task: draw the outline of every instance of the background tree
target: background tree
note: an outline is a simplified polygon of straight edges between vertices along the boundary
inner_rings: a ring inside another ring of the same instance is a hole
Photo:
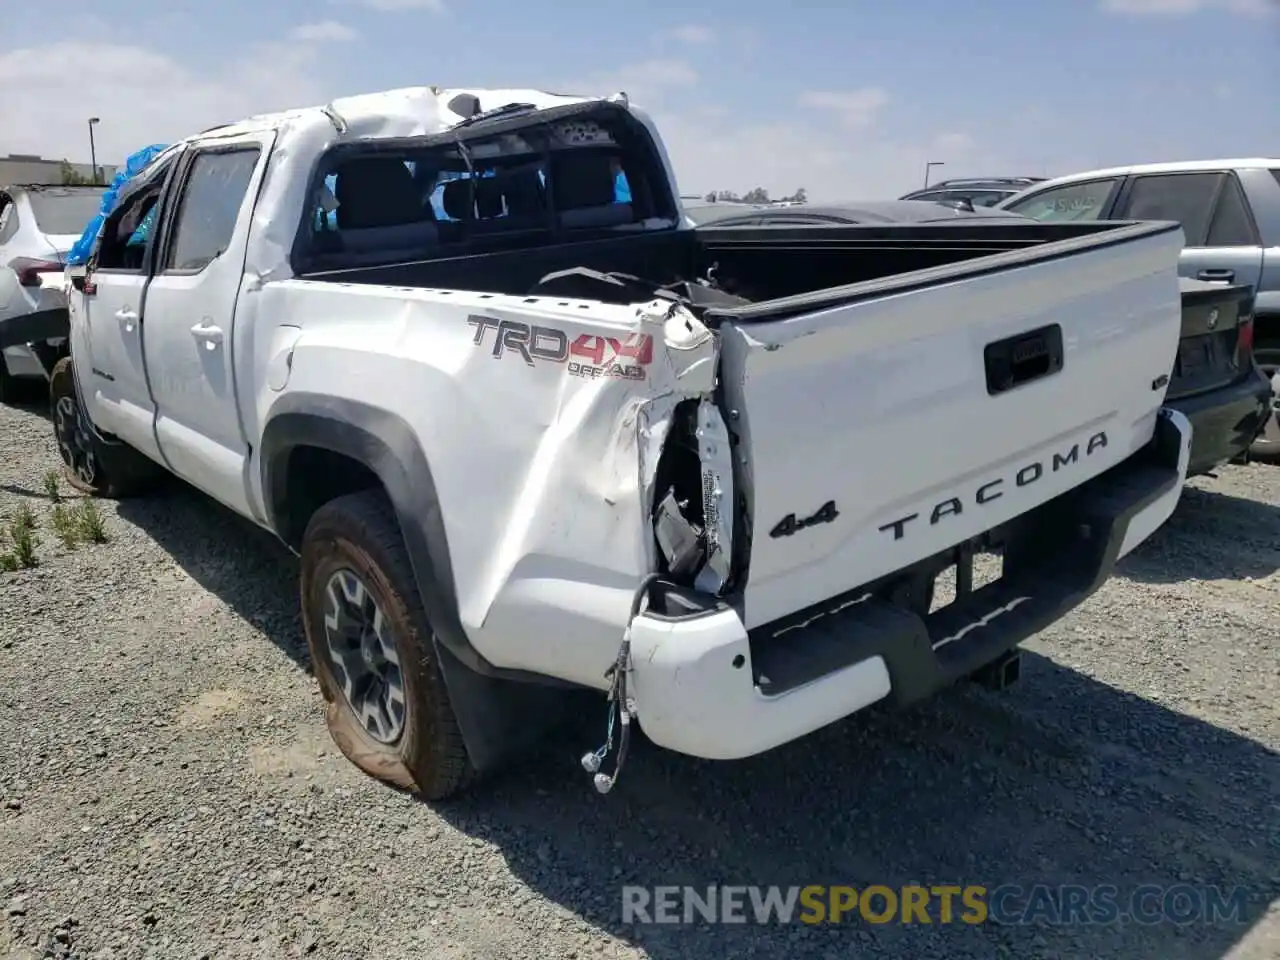
[[[803,203],[807,202],[807,190],[802,187],[796,190],[792,195],[781,197],[776,201],[771,201],[767,189],[756,187],[740,197],[732,191],[725,190],[711,191],[705,195],[704,200],[709,203],[718,202],[740,202],[758,204],[767,204],[771,202],[784,202]]]
[[[745,193],[741,197],[729,189],[715,189],[702,199],[711,204],[718,201],[725,202],[739,202],[739,204],[772,204],[772,202],[790,202],[790,204],[806,204],[809,200],[809,193],[803,186],[789,197],[778,197],[776,201],[769,200],[769,192],[763,187],[757,187]]]
[[[95,178],[81,174],[66,160],[62,160],[60,166],[61,181],[63,185],[94,185]]]

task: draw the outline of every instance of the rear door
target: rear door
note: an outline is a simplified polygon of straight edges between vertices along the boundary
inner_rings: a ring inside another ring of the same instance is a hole
[[[252,514],[243,476],[249,448],[241,427],[233,370],[233,321],[243,279],[251,216],[274,134],[270,131],[205,142],[190,152],[180,171],[172,216],[166,219],[167,238],[147,295],[143,341],[156,409],[155,431],[162,453],[173,472],[240,513]]]
[[[743,613],[749,628],[849,591],[976,536],[1053,498],[1125,459],[1150,439],[1178,342],[1181,318],[1176,262],[1182,244],[1180,230],[1143,224],[1012,253],[848,287],[838,305],[818,309],[776,301],[734,311],[709,311],[722,321],[721,381],[729,418],[740,437],[751,537]],[[788,306],[795,316],[771,319]]]
[[[1179,265],[1181,276],[1202,281],[1257,286],[1261,277],[1263,248],[1242,188],[1234,170],[1205,171],[1135,175],[1126,186],[1116,205],[1113,219],[1172,220],[1182,225],[1187,242]]]

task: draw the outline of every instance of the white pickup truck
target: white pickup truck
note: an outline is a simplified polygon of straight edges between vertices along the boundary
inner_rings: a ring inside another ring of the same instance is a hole
[[[449,796],[527,746],[576,689],[598,697],[610,742],[582,759],[602,792],[611,786],[633,721],[658,745],[703,758],[740,758],[776,747],[881,700],[906,704],[974,674],[1012,678],[1018,644],[1081,602],[1175,509],[1186,476],[1190,424],[1161,406],[1180,332],[1179,227],[1171,223],[989,223],[693,230],[685,224],[664,143],[649,118],[620,95],[591,100],[523,90],[442,90],[432,87],[377,93],[212,129],[172,146],[123,189],[87,267],[68,270],[71,352],[52,377],[56,438],[74,484],[93,495],[128,496],[162,467],[275,534],[299,555],[304,626],[335,741],[363,770],[434,799]],[[972,582],[974,551],[1001,551],[1003,575],[985,586]],[[946,568],[956,567],[956,600],[941,607],[931,585]]]

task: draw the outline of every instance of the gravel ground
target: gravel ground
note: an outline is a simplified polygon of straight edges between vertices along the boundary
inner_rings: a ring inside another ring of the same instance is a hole
[[[38,569],[0,575],[0,940],[0,957],[323,958],[817,957],[1242,958],[1280,958],[1280,640],[1280,467],[1231,467],[1189,491],[1177,517],[1090,602],[1028,645],[1021,684],[1001,694],[961,687],[902,715],[873,711],[758,759],[728,764],[698,762],[639,745],[613,795],[596,796],[575,758],[599,738],[603,715],[465,801],[428,807],[361,776],[327,738],[297,619],[293,560],[269,539],[184,486],[149,499],[103,506],[111,541],[66,552],[49,532],[41,476],[55,464],[47,421],[36,412],[0,408],[0,515],[29,503],[43,520]],[[1245,924],[985,926],[622,926],[621,884],[911,884],[1212,884],[1249,890]]]

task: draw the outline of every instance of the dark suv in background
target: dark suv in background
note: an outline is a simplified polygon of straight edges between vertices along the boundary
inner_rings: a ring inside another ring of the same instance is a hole
[[[950,203],[967,202],[974,207],[987,207],[992,206],[1044,180],[1037,177],[994,177],[984,178],[949,179],[934,184],[926,188],[903,195],[900,200],[924,200]]]

